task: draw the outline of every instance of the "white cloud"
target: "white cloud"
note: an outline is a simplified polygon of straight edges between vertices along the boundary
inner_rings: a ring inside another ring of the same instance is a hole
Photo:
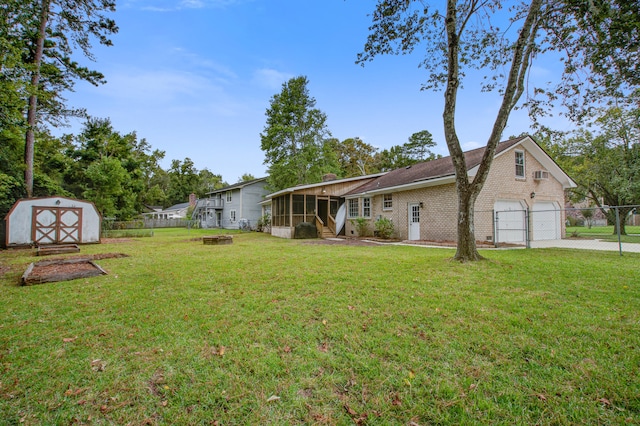
[[[153,12],[171,12],[186,9],[220,8],[222,8],[248,2],[254,0],[131,0],[123,5],[126,7],[137,7],[143,10]]]
[[[259,86],[274,90],[281,88],[283,83],[294,77],[292,74],[278,71],[273,69],[264,68],[255,71],[252,79],[253,83]]]
[[[476,141],[468,141],[461,144],[461,147],[463,151],[467,151],[479,148],[486,146],[485,145]]]
[[[208,81],[200,76],[185,72],[133,70],[111,72],[105,93],[109,96],[120,98],[141,100],[151,98],[158,102],[167,102],[181,96],[195,96],[206,91],[214,91],[219,90]]]
[[[237,78],[237,74],[229,67],[218,63],[209,59],[204,58],[183,48],[177,47],[172,49],[173,53],[178,56],[181,63],[188,61],[189,63],[189,68],[193,69],[194,67],[212,71],[218,75],[216,79],[220,81],[227,79],[235,80]]]

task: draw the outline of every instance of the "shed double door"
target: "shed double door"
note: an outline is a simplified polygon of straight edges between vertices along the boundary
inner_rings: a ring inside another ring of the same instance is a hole
[[[32,241],[39,245],[68,243],[69,244],[77,243],[81,242],[82,232],[81,228],[82,220],[82,209],[73,207],[42,207],[34,206],[32,220]]]

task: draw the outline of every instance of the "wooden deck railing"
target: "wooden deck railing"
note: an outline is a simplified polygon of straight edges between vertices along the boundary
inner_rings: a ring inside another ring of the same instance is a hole
[[[329,213],[328,218],[328,223],[327,225],[333,235],[336,235],[336,222],[334,217],[332,217]]]
[[[323,236],[322,235],[324,224],[324,223],[320,217],[316,215],[315,218],[316,227],[318,234],[319,237]]]

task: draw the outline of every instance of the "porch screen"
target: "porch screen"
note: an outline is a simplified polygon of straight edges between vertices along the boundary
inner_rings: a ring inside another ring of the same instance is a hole
[[[313,195],[306,195],[306,217],[305,221],[311,223],[312,223],[315,218],[316,210],[315,212],[316,204],[316,197]]]
[[[272,200],[272,222],[273,226],[290,226],[290,217],[289,213],[290,209],[290,198],[289,194],[276,198]]]
[[[300,223],[305,221],[305,199],[304,195],[292,195],[293,207],[292,211],[293,217],[293,221],[292,226],[296,226]]]

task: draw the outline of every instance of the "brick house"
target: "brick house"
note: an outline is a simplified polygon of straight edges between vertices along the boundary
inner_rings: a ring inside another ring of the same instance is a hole
[[[565,190],[576,186],[569,176],[560,168],[529,135],[499,143],[489,175],[475,205],[475,236],[482,241],[520,243],[529,240],[559,239],[564,235],[565,225],[563,208]],[[375,220],[384,217],[393,221],[396,237],[406,240],[457,241],[456,221],[457,209],[454,168],[450,156],[391,171],[344,194],[347,216],[345,231],[346,235],[358,235],[352,219],[363,218],[370,220],[372,230]],[[464,152],[470,178],[474,177],[482,158],[485,148]]]

